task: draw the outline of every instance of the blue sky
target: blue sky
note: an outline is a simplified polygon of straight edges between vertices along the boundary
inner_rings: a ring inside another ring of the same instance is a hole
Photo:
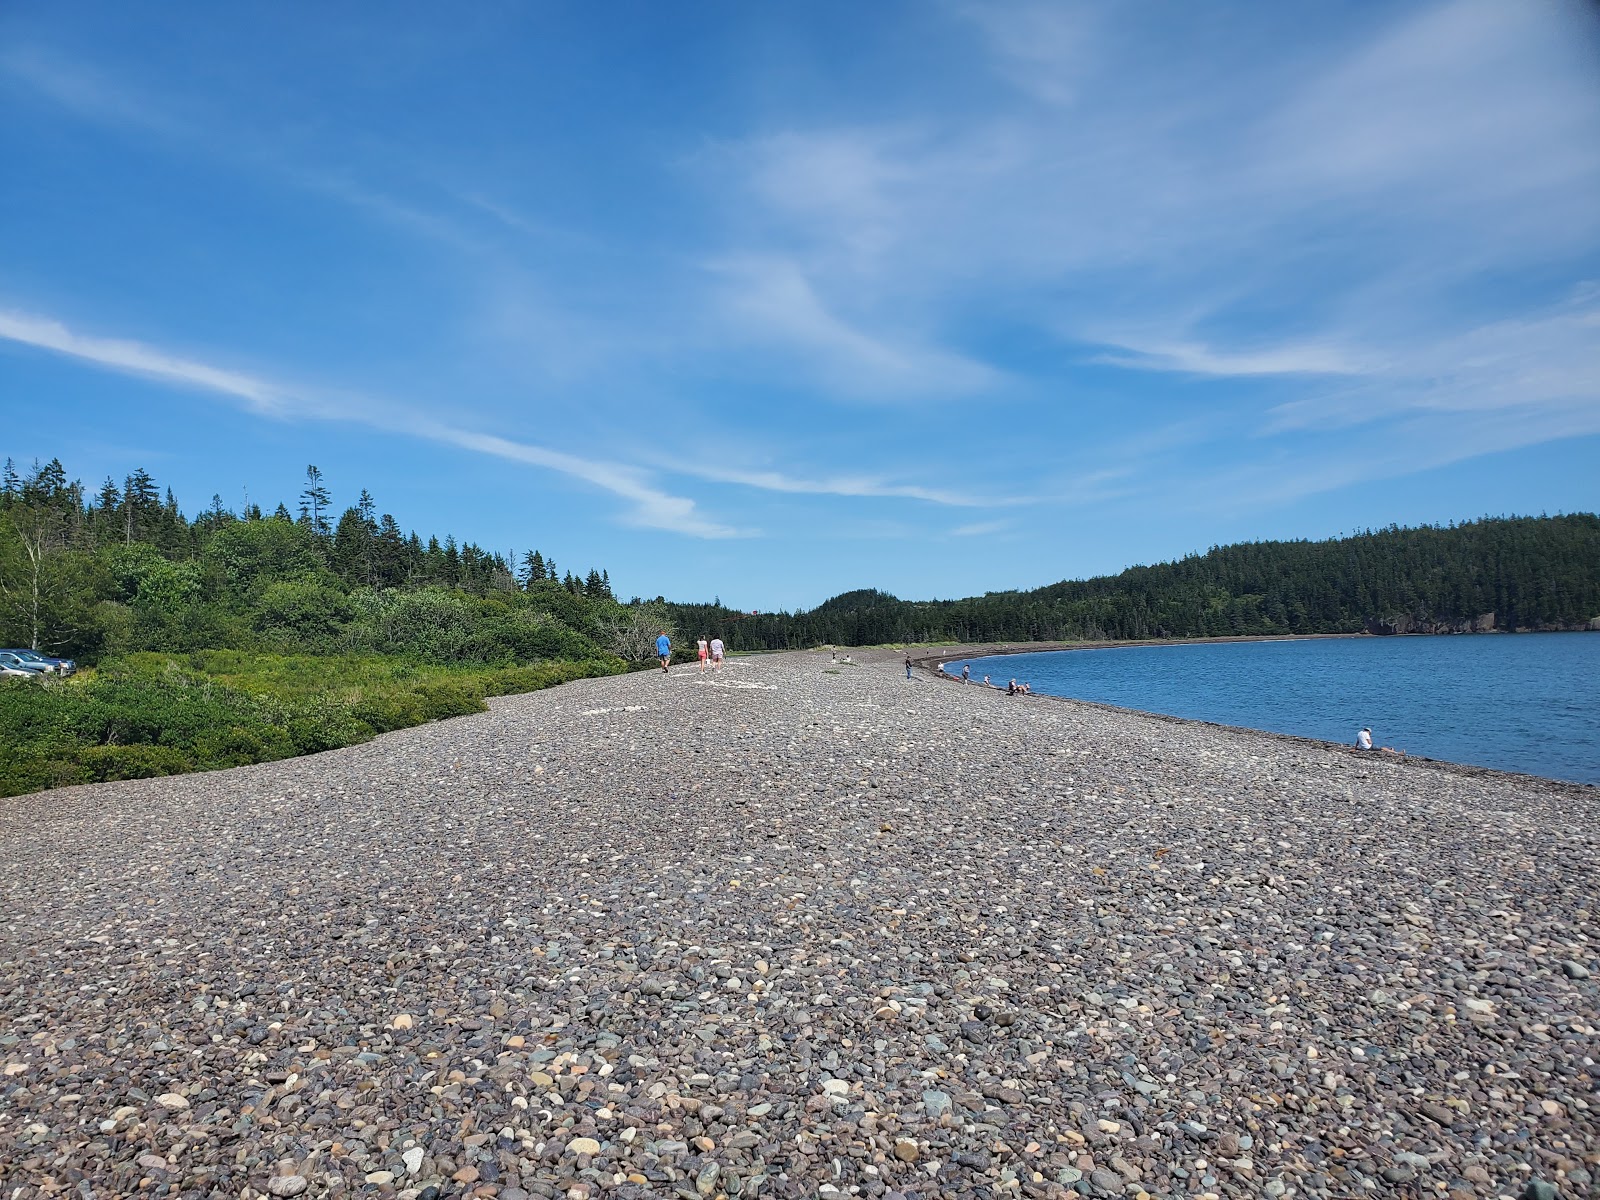
[[[320,466],[341,507],[366,486],[405,528],[550,555],[564,568],[608,567],[620,593],[796,608],[858,586],[943,598],[1100,573],[1245,538],[1328,536],[1369,526],[1600,507],[1600,19],[1593,4],[1490,0],[1378,5],[917,3],[781,5],[420,5],[23,3],[0,9],[0,453],[59,458],[90,485],[143,465],[185,505],[294,502],[307,462]]]

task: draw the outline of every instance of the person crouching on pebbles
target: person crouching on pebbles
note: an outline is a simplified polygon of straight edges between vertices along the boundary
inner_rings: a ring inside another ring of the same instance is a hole
[[[671,654],[670,641],[667,633],[663,629],[656,640],[656,651],[661,663],[663,673],[670,673],[670,658]]]
[[[703,676],[706,670],[707,662],[709,655],[709,642],[703,635],[697,642],[697,649],[700,672]]]

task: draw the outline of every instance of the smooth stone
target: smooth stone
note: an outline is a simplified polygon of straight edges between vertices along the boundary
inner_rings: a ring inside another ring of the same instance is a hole
[[[293,1197],[299,1195],[307,1190],[309,1183],[304,1177],[297,1175],[277,1175],[269,1178],[267,1182],[267,1190],[274,1197]]]

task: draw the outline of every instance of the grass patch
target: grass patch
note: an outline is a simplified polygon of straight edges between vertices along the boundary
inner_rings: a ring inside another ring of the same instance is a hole
[[[486,709],[486,697],[532,691],[574,679],[621,673],[621,660],[550,661],[508,666],[418,664],[382,656],[271,655],[239,651],[201,651],[178,655],[147,653],[109,660],[98,669],[46,687],[28,680],[0,680],[0,796],[17,795],[55,786],[166,775],[280,759],[363,742],[380,733]]]

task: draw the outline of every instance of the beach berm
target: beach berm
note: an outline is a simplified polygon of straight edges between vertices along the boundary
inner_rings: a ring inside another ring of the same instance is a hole
[[[1600,1169],[1599,1002],[1600,795],[1593,789],[1387,759],[1297,741],[905,676],[901,653],[855,653],[847,666],[813,652],[735,659],[717,676],[689,667],[567,684],[343,750],[223,772],[69,789],[0,801],[0,1181],[6,1198],[147,1196],[936,1197],[1587,1196]]]

